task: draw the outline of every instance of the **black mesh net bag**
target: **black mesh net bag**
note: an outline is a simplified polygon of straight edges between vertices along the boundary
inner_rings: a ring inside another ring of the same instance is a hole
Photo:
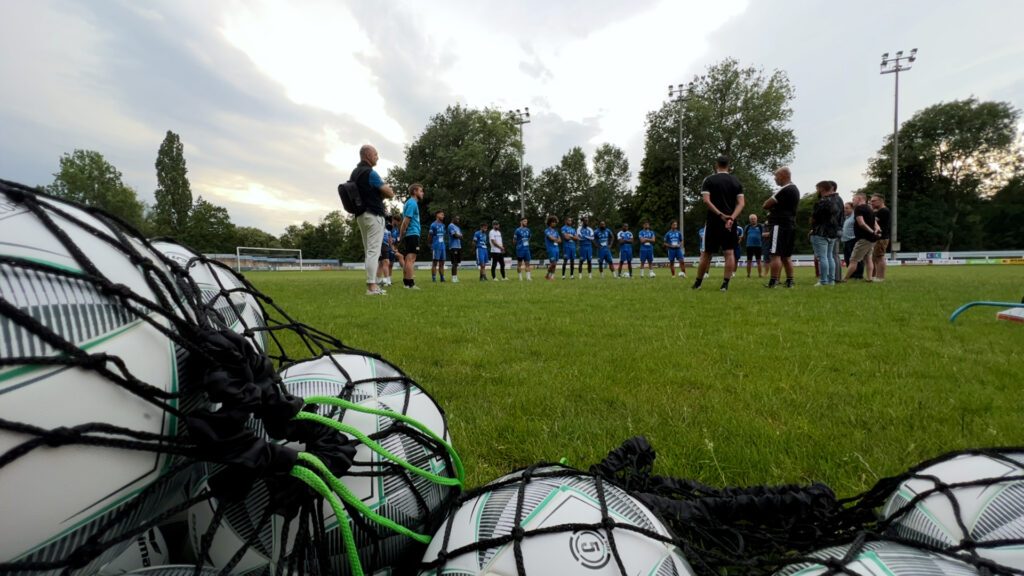
[[[102,211],[59,200],[18,184],[0,181],[0,574],[119,574],[142,568],[158,573],[219,573],[357,573],[394,568],[396,556],[422,549],[445,504],[459,493],[463,475],[460,461],[449,444],[444,412],[405,374],[374,355],[347,347],[332,337],[295,320],[233,271],[170,240],[150,242],[128,225]],[[334,366],[333,389],[284,384],[279,369],[325,361]]]

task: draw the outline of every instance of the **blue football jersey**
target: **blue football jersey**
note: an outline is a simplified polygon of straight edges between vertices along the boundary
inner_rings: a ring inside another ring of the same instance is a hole
[[[461,238],[462,234],[461,229],[458,225],[452,223],[448,225],[448,233],[450,237],[450,248],[455,249],[461,249]]]
[[[447,228],[444,223],[435,221],[430,226],[429,231],[432,237],[432,248],[443,248],[445,244],[445,235]]]
[[[642,229],[638,232],[638,237],[641,241],[641,245],[653,246],[653,242],[655,238],[656,234],[653,230],[647,229],[648,230]]]
[[[673,248],[680,247],[682,240],[681,232],[677,229],[675,230],[670,230],[665,234],[664,239],[669,246]]]
[[[515,230],[514,235],[514,243],[516,247],[529,247],[529,241],[531,232],[528,227],[520,227]]]
[[[633,235],[631,231],[620,231],[617,236],[618,239],[621,244],[631,244],[633,240]]]
[[[556,249],[558,245],[559,235],[558,231],[552,227],[546,229],[545,236],[545,245],[548,250]]]
[[[562,235],[562,240],[565,245],[574,245],[575,241],[575,237],[576,231],[574,227],[567,225],[561,226],[560,232]],[[565,237],[566,235],[570,237],[567,240]]]
[[[611,229],[607,228],[602,229],[598,228],[594,233],[596,241],[600,247],[610,247],[611,242],[613,233]]]
[[[486,251],[488,248],[488,233],[480,230],[479,230],[474,233],[473,239],[475,244],[477,248]]]

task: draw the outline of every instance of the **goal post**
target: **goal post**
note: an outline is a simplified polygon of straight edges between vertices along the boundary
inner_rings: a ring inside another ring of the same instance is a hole
[[[303,258],[301,249],[290,249],[238,246],[236,250],[236,272],[252,271],[303,270]]]

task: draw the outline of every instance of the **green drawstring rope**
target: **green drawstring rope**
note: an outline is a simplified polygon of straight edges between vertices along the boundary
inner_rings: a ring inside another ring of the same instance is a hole
[[[452,446],[428,427],[406,415],[390,411],[365,407],[336,397],[320,396],[313,396],[304,399],[305,404],[330,405],[359,412],[386,417],[403,422],[415,428],[442,445],[448,453],[454,466],[458,484],[451,483],[449,478],[441,477],[435,475],[425,476],[442,485],[457,485],[461,487],[465,479],[465,473],[462,461]],[[299,412],[295,418],[316,421],[340,431],[354,436],[380,455],[397,463],[417,474],[422,471],[403,462],[392,455],[385,449],[357,429],[328,418],[307,412]]]
[[[349,563],[353,576],[363,576],[362,568],[355,542],[349,522],[349,517],[337,497],[328,487],[321,478],[316,475],[313,471],[297,464],[292,468],[290,475],[304,482],[321,496],[326,499],[334,511],[339,523],[345,548],[349,558]],[[300,459],[306,453],[300,453]]]
[[[333,475],[322,461],[313,454],[304,452],[299,454],[299,459],[313,467],[326,481],[333,491],[347,503],[369,519],[393,531],[409,537],[423,544],[429,544],[433,537],[417,533],[373,511],[348,489],[338,478]]]

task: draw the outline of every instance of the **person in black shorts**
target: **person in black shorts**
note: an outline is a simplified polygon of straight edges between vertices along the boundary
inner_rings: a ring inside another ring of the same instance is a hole
[[[735,250],[737,246],[736,219],[743,210],[745,203],[742,185],[736,177],[729,173],[730,159],[723,155],[716,159],[715,174],[705,178],[702,187],[702,197],[708,211],[705,226],[704,249],[701,253],[698,273],[692,288],[700,290],[705,273],[709,270],[712,255],[720,251],[724,252],[725,262],[724,278],[720,290],[727,291],[732,276],[736,269]]]
[[[794,287],[792,256],[795,240],[795,224],[797,207],[800,199],[799,189],[791,180],[791,170],[787,167],[781,167],[773,174],[777,185],[781,187],[774,195],[765,201],[763,207],[769,211],[768,228],[770,234],[766,251],[771,255],[770,270],[770,279],[767,288],[774,288],[778,285],[781,271],[784,267],[786,274],[785,287],[790,288]]]

